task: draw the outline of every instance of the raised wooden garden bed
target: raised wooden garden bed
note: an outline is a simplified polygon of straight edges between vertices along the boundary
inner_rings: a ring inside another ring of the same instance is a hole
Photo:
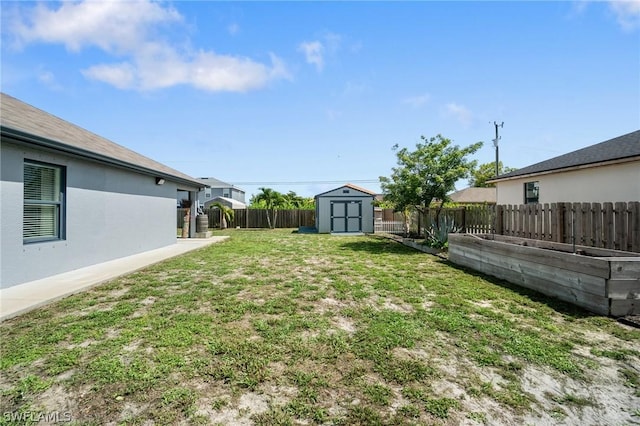
[[[404,245],[412,248],[429,254],[438,255],[444,252],[443,250],[430,247],[424,244],[424,240],[417,240],[413,238],[405,238],[397,235],[389,234],[388,233],[388,237]]]
[[[449,261],[506,280],[510,282],[577,305],[595,313],[617,317],[640,314],[640,254],[636,253],[580,246],[574,245],[496,235],[449,234]]]

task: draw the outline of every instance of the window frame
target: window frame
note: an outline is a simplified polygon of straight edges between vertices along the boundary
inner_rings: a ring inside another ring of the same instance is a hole
[[[539,185],[539,181],[524,182],[524,204],[539,204],[539,192],[540,190]],[[536,197],[529,197],[528,194],[529,188],[527,186],[532,185],[531,191]]]
[[[66,239],[66,167],[58,164],[53,164],[25,158],[23,164],[23,227],[22,232],[23,240],[23,244],[29,244],[53,241],[60,241]],[[57,182],[57,188],[54,188],[58,194],[58,200],[32,199],[27,199],[25,192],[26,188],[26,178],[27,166],[53,169],[58,171],[59,175],[59,182]],[[28,206],[52,206],[54,209],[54,231],[53,235],[41,236],[26,236],[27,227],[25,226],[26,212]]]

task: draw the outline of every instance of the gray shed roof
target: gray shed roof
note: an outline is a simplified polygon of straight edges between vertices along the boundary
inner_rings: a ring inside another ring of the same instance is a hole
[[[640,130],[638,130],[594,145],[593,145],[559,156],[499,176],[488,182],[494,182],[515,177],[541,173],[588,165],[595,165],[599,163],[630,159],[636,157],[640,157]]]
[[[348,183],[344,185],[322,193],[316,195],[315,198],[317,198],[338,189],[345,188],[345,187],[350,188],[375,197],[376,193],[367,189],[360,187],[350,183]]]
[[[124,147],[53,115],[25,103],[5,93],[0,93],[0,125],[2,136],[11,137],[21,142],[80,156],[146,174],[164,178],[194,187],[204,187],[208,185],[194,178]]]

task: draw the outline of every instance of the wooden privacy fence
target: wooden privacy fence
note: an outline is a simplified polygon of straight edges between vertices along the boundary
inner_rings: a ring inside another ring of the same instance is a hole
[[[297,228],[301,226],[311,227],[315,226],[315,210],[308,210],[296,209],[294,210],[277,210],[277,214],[275,224],[275,228]],[[266,213],[266,209],[234,209],[234,219],[227,222],[227,227],[232,228],[268,228],[268,223]],[[219,228],[221,220],[219,209],[210,209],[204,212],[208,215],[209,224],[209,228]],[[186,209],[179,208],[177,214],[177,227],[181,228]],[[273,214],[270,213],[272,222],[273,222]]]
[[[459,232],[478,233],[490,233],[494,230],[495,206],[487,205],[481,205],[479,206],[468,206],[449,208],[444,208],[440,211],[438,220],[442,221],[454,226]],[[376,216],[382,220],[376,221],[375,228],[377,232],[398,233],[396,234],[404,233],[404,217],[402,213],[393,211],[393,209],[381,209],[381,212]],[[435,225],[436,219],[438,215],[437,209],[429,209],[422,213],[414,211],[409,219],[409,229],[410,233],[424,237],[425,230]]]
[[[440,213],[440,217],[455,225],[458,231],[477,234],[494,233],[503,235],[565,243],[580,245],[635,252],[640,252],[640,202],[580,203],[562,203],[515,205],[489,205],[443,208]],[[275,228],[286,228],[311,227],[315,226],[315,210],[278,210]],[[266,209],[235,209],[234,219],[226,225],[231,228],[268,228]],[[404,218],[402,214],[389,209],[381,209],[376,212],[375,230],[381,232],[404,233]],[[424,231],[435,223],[436,209],[430,209],[423,213],[414,212],[410,219],[410,233],[424,236]],[[219,209],[207,210],[210,228],[217,228],[220,224]],[[177,209],[177,227],[181,228],[185,209]]]
[[[503,205],[497,206],[497,224],[496,233],[504,235],[566,243],[574,243],[578,245],[636,252],[640,252],[640,202],[575,203],[563,203],[516,205]]]
[[[494,233],[502,235],[572,244],[574,242],[579,245],[634,252],[640,252],[640,202],[633,202],[528,204],[526,205],[470,206],[442,209],[440,213],[441,220],[453,221],[458,231],[476,234]],[[423,213],[414,212],[410,219],[410,233],[424,237],[424,231],[435,224],[436,209],[430,209]],[[402,213],[393,213],[392,209],[384,209],[382,217],[388,220],[405,223]]]

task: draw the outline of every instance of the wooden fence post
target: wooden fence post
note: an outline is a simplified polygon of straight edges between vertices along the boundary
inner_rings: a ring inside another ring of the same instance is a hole
[[[599,248],[603,247],[602,222],[602,208],[600,203],[593,203],[591,207],[592,217],[592,222],[591,226],[592,228],[592,232],[593,246]]]
[[[605,248],[612,249],[614,248],[614,224],[613,203],[609,202],[605,202],[603,205],[604,216],[603,217],[603,236],[604,244]]]
[[[464,234],[465,233],[467,232],[466,213],[466,207],[464,206],[462,206],[461,211],[461,230]]]
[[[536,230],[535,222],[536,216],[537,204],[528,204],[527,214],[528,218],[527,219],[527,230],[526,237],[532,239],[536,238],[535,234]]]
[[[574,242],[578,245],[584,245],[582,238],[584,226],[584,218],[582,214],[582,203],[572,203],[573,220],[571,232],[572,234],[572,243]]]
[[[581,215],[583,216],[583,220],[581,232],[582,236],[582,240],[581,244],[588,246],[593,246],[593,237],[591,232],[592,224],[591,203],[581,203]]]
[[[627,234],[628,230],[627,225],[627,207],[625,202],[616,202],[614,211],[615,215],[615,234],[616,236],[614,245],[615,249],[625,251],[627,250]]]
[[[631,250],[634,252],[640,252],[640,201],[629,202],[629,218],[630,226]]]
[[[552,212],[552,223],[553,241],[562,243],[564,239],[564,204],[560,202],[551,204]]]

